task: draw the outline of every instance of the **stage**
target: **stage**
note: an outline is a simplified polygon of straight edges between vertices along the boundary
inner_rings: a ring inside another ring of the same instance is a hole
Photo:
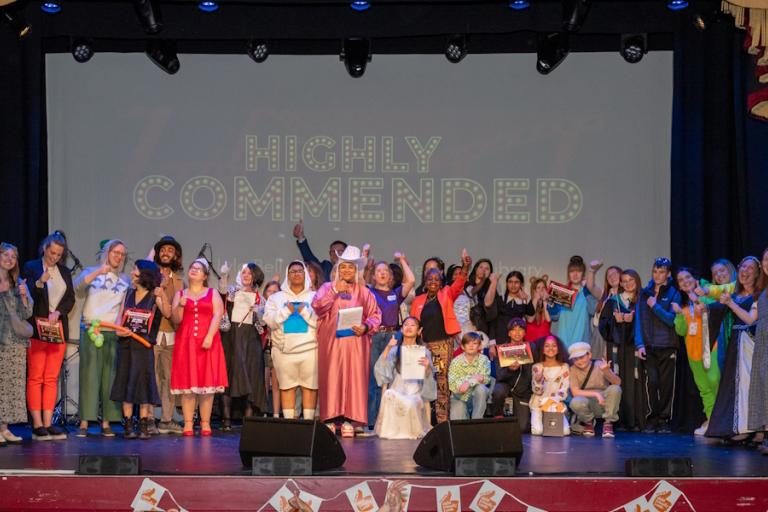
[[[348,459],[342,468],[296,479],[253,477],[242,467],[238,453],[239,431],[216,433],[212,438],[159,436],[147,441],[102,438],[93,427],[91,436],[63,441],[32,442],[29,431],[23,432],[25,443],[0,449],[0,469],[2,473],[0,510],[129,510],[142,484],[163,499],[154,505],[165,510],[182,507],[188,510],[273,510],[267,503],[284,487],[301,489],[325,510],[353,510],[347,491],[363,488],[379,506],[383,503],[388,480],[406,480],[411,486],[408,510],[438,510],[436,494],[452,488],[454,502],[444,510],[465,510],[488,484],[502,493],[497,510],[624,510],[623,506],[639,498],[637,512],[664,510],[764,510],[768,509],[768,459],[752,449],[723,445],[715,441],[686,435],[648,435],[620,432],[615,439],[573,437],[557,438],[523,436],[524,454],[516,478],[455,478],[451,474],[419,468],[411,459],[418,441],[389,441],[376,438],[339,439]],[[624,478],[624,460],[635,457],[691,457],[694,479]],[[75,476],[79,455],[140,455],[142,475],[137,477]],[[679,496],[668,508],[652,508],[655,494]]]

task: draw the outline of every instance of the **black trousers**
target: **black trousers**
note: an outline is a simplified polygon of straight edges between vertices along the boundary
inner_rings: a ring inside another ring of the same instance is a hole
[[[514,416],[517,420],[521,432],[528,432],[530,428],[530,411],[528,403],[530,399],[530,393],[526,396],[515,392],[510,384],[503,382],[497,382],[492,391],[491,413],[493,417],[503,415],[504,403],[507,397],[512,397],[514,406],[513,409]]]
[[[650,408],[650,412],[647,423],[652,425],[661,422],[668,422],[672,415],[676,376],[676,368],[677,348],[646,347],[645,376],[645,384]]]

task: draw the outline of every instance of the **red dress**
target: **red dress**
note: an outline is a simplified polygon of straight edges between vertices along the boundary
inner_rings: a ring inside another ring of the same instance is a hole
[[[211,346],[207,351],[201,347],[208,332],[213,315],[213,289],[209,288],[205,296],[197,300],[188,298],[184,307],[184,316],[176,333],[172,361],[171,394],[202,394],[221,393],[228,385],[226,363],[219,331],[217,329]]]

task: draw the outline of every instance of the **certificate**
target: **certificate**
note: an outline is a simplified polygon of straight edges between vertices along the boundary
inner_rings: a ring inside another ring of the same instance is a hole
[[[122,322],[122,326],[137,334],[146,336],[149,334],[154,316],[154,310],[149,310],[134,308],[128,308],[124,310]]]
[[[336,337],[340,338],[344,337],[355,336],[355,334],[351,327],[363,325],[362,324],[363,307],[352,307],[350,308],[340,309],[338,315],[338,319]]]
[[[41,341],[52,343],[65,343],[64,337],[63,326],[61,320],[58,320],[54,322],[49,321],[48,318],[42,317],[36,317],[35,319],[39,336]]]
[[[245,292],[241,290],[234,294],[235,295],[232,313],[229,319],[233,322],[239,323],[250,322],[252,307],[255,303],[256,299],[256,294],[251,292]]]
[[[511,366],[514,361],[520,364],[529,364],[533,362],[531,351],[528,343],[509,343],[507,344],[497,345],[497,350],[499,358],[499,365],[502,367],[506,367]]]
[[[401,345],[401,368],[400,370],[402,378],[406,380],[423,380],[425,377],[425,368],[419,362],[420,359],[426,357],[425,347],[418,345]]]

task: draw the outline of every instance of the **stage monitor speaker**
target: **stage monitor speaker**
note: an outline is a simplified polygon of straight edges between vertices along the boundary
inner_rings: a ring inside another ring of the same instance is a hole
[[[625,472],[628,477],[693,477],[693,466],[691,458],[685,457],[679,457],[677,458],[634,458],[625,460]]]
[[[253,457],[306,457],[311,459],[312,471],[319,471],[332,469],[342,466],[346,459],[344,452],[336,436],[325,425],[318,421],[291,419],[249,417],[244,419],[239,448],[243,467],[252,468]]]
[[[515,418],[501,418],[499,419],[488,419],[449,421],[438,424],[424,437],[414,453],[413,458],[418,465],[427,468],[447,472],[454,471],[456,458],[513,458],[518,467],[524,451],[519,426]]]
[[[77,473],[81,475],[140,475],[140,457],[137,455],[103,456],[105,455],[80,455]]]

